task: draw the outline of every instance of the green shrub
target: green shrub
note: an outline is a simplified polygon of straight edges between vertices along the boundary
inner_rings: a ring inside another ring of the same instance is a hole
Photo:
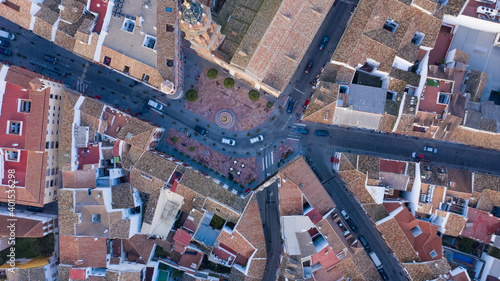
[[[178,137],[176,136],[175,135],[172,139],[173,142],[177,142],[178,141]]]
[[[267,108],[272,108],[273,104],[273,103],[269,101],[266,105]]]
[[[254,90],[250,90],[249,92],[249,96],[250,100],[255,101],[257,101],[259,99],[260,95],[258,91]]]
[[[234,79],[230,78],[226,78],[224,81],[224,86],[229,89],[233,88],[235,84],[235,83]]]
[[[217,70],[212,68],[213,69],[209,69],[207,73],[207,77],[210,79],[214,79],[218,76],[218,72]]]
[[[190,151],[194,151],[195,149],[195,147],[194,146],[190,146],[189,149]]]
[[[192,89],[191,89],[186,92],[186,99],[191,102],[193,102],[197,100],[198,96],[198,94],[196,90]]]

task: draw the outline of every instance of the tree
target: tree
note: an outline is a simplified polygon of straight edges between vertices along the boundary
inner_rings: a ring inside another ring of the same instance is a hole
[[[258,91],[254,90],[250,90],[249,92],[249,96],[250,100],[255,101],[257,101],[259,99],[260,95]]]
[[[194,151],[195,149],[195,147],[194,146],[190,146],[189,149],[190,151]]]
[[[186,92],[186,99],[191,102],[193,102],[197,100],[198,96],[198,94],[196,90],[192,89],[191,89]]]
[[[226,78],[224,81],[224,86],[229,89],[230,89],[234,86],[235,82],[234,79],[230,78]]]
[[[218,71],[215,69],[212,68],[208,70],[207,73],[207,77],[210,79],[215,79],[218,75]]]

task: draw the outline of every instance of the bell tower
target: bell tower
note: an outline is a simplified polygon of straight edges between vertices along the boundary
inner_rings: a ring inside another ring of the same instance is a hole
[[[220,31],[221,30],[221,26],[214,22],[212,20],[210,8],[198,3],[194,0],[191,3],[185,0],[179,12],[180,26],[182,31],[186,33],[186,38],[191,44],[191,48],[195,50],[199,54],[206,57],[211,57],[211,53],[219,47],[225,37]]]

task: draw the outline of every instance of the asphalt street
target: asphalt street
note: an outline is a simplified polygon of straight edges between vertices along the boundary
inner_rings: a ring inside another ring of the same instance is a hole
[[[357,2],[337,1],[335,7],[330,11],[285,91],[283,96],[296,101],[292,114],[286,114],[286,101],[276,107],[268,120],[251,130],[238,132],[235,138],[237,145],[231,149],[219,143],[223,136],[232,135],[237,132],[225,130],[185,109],[183,105],[184,100],[170,101],[160,114],[148,109],[147,100],[160,98],[161,94],[147,86],[120,73],[83,59],[60,47],[0,17],[0,26],[16,34],[17,39],[11,42],[12,57],[4,57],[0,59],[60,80],[70,88],[91,96],[140,118],[168,129],[189,128],[190,133],[197,124],[210,129],[205,141],[202,136],[192,136],[198,141],[205,144],[222,153],[234,155],[234,157],[257,157],[257,161],[262,160],[260,155],[267,155],[271,149],[285,139],[295,139],[298,153],[307,155],[312,161],[313,168],[322,181],[335,202],[341,207],[346,209],[381,260],[392,280],[401,280],[402,272],[398,262],[389,254],[384,242],[369,219],[364,213],[355,199],[345,188],[341,180],[334,176],[328,163],[332,146],[337,151],[348,151],[401,160],[411,160],[411,152],[423,152],[423,146],[428,145],[438,148],[438,154],[426,153],[425,161],[465,169],[500,175],[500,166],[497,159],[500,159],[500,152],[481,149],[454,143],[376,132],[367,130],[301,122],[300,117],[303,111],[302,103],[312,95],[311,83],[320,72],[321,67],[328,62],[339,41]],[[266,274],[272,275],[271,269],[279,255],[275,249],[281,242],[275,242],[275,233],[265,228],[266,238],[272,237],[268,245],[270,268],[266,268]],[[267,227],[274,226],[275,215],[266,211],[263,217]],[[247,133],[253,136],[259,134],[264,135],[264,141],[250,145]],[[58,58],[60,62],[54,66],[44,61],[43,56],[47,54]],[[224,182],[221,177],[194,163],[189,164]],[[309,135],[294,134],[293,130],[299,126],[309,129]],[[319,137],[314,135],[314,130],[329,130],[330,137]],[[324,50],[318,50],[318,46],[324,36],[329,36],[329,41]],[[279,169],[276,163],[266,170],[266,175],[271,175]],[[314,65],[309,74],[303,73],[308,61],[313,61]],[[257,181],[252,187],[257,186]]]
[[[312,150],[307,155],[310,160],[311,167],[321,180],[323,185],[334,201],[338,209],[344,209],[357,226],[357,234],[363,235],[366,239],[372,251],[374,251],[380,259],[387,274],[391,280],[407,280],[406,274],[394,255],[390,252],[384,240],[381,236],[371,220],[366,214],[357,200],[347,189],[344,182],[332,170],[327,163],[323,147],[319,146],[311,146]]]
[[[276,181],[264,189],[256,193],[260,214],[263,226],[267,253],[267,263],[264,272],[263,280],[275,280],[277,274],[277,270],[280,262],[280,255],[282,247],[282,241],[280,233],[279,199],[278,194],[278,181]]]

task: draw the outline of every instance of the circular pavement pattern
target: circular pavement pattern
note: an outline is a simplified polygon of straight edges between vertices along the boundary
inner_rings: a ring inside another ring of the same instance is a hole
[[[215,123],[220,127],[224,129],[229,129],[234,126],[236,119],[233,112],[231,110],[227,109],[223,109],[218,112],[215,117]]]

